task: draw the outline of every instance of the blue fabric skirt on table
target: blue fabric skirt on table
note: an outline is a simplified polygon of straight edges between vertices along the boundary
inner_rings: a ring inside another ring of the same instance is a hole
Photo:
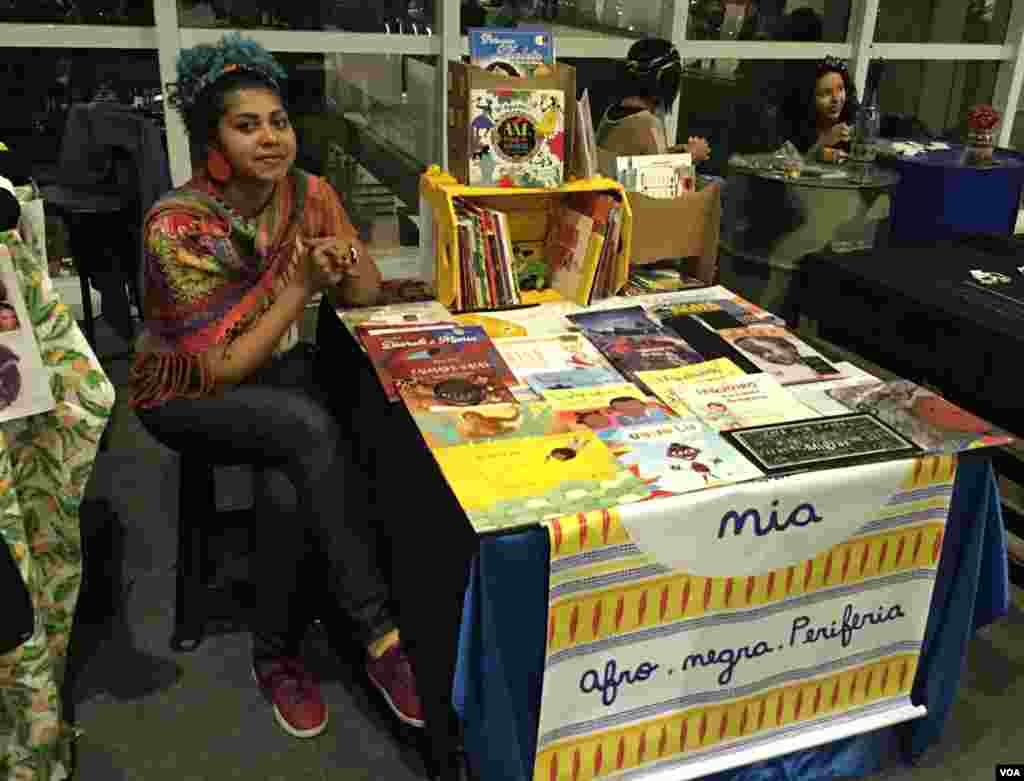
[[[706,777],[711,781],[816,781],[863,776],[878,772],[893,755],[912,763],[939,740],[956,696],[968,643],[975,631],[1007,613],[1009,599],[1006,542],[995,476],[989,459],[975,455],[962,457],[956,478],[933,597],[913,693],[913,702],[927,707],[927,717]],[[488,781],[531,781],[533,774],[544,665],[549,565],[548,536],[542,528],[483,540],[466,595],[453,699],[464,726],[466,750],[479,777]]]

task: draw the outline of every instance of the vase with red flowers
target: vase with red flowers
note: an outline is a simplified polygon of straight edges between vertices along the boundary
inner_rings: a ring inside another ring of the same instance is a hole
[[[994,130],[1000,121],[1000,115],[992,106],[985,104],[980,104],[971,109],[967,117],[968,128],[964,156],[964,164],[979,166],[989,166],[994,164]]]

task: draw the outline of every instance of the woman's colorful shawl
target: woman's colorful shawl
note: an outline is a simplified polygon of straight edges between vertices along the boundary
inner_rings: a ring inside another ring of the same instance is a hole
[[[132,406],[153,407],[173,398],[198,398],[214,392],[215,382],[207,354],[214,347],[231,341],[248,329],[270,306],[291,277],[299,259],[295,250],[296,235],[305,239],[332,236],[353,236],[355,232],[333,188],[323,179],[294,168],[279,185],[267,206],[257,218],[246,219],[224,204],[219,186],[203,172],[156,202],[144,221],[144,328],[131,374]]]

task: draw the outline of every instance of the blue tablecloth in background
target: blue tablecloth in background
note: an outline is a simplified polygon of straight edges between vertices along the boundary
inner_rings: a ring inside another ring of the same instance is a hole
[[[805,781],[862,776],[879,771],[884,758],[899,750],[904,761],[912,762],[939,739],[957,693],[967,644],[975,631],[1007,613],[1009,598],[1006,545],[996,480],[990,461],[982,453],[962,456],[954,488],[925,638],[913,691],[913,702],[927,706],[927,717],[708,777],[713,781]],[[528,781],[532,780],[544,665],[550,544],[545,529],[483,539],[466,595],[453,700],[464,724],[466,749],[479,777],[488,781]]]
[[[900,173],[901,180],[892,193],[890,242],[902,244],[921,244],[973,233],[1013,235],[1024,179],[1024,160],[1012,151],[996,150],[995,157],[1002,165],[990,168],[965,167],[960,162],[964,147],[955,146],[949,150],[936,150],[909,157],[900,157],[878,162]]]

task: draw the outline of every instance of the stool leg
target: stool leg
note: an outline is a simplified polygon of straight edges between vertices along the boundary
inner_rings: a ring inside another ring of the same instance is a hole
[[[206,525],[210,520],[207,516],[214,506],[214,477],[212,468],[208,464],[195,462],[192,458],[181,457],[180,461],[178,539],[178,557],[176,577],[175,627],[170,644],[172,649],[178,652],[195,650],[202,643],[206,620],[206,605],[203,582],[206,554]]]
[[[94,314],[92,305],[91,290],[88,278],[84,253],[90,251],[85,240],[83,227],[75,217],[69,219],[69,225],[71,233],[70,240],[74,265],[80,281],[83,311],[83,322],[86,338],[93,350],[97,352]]]

